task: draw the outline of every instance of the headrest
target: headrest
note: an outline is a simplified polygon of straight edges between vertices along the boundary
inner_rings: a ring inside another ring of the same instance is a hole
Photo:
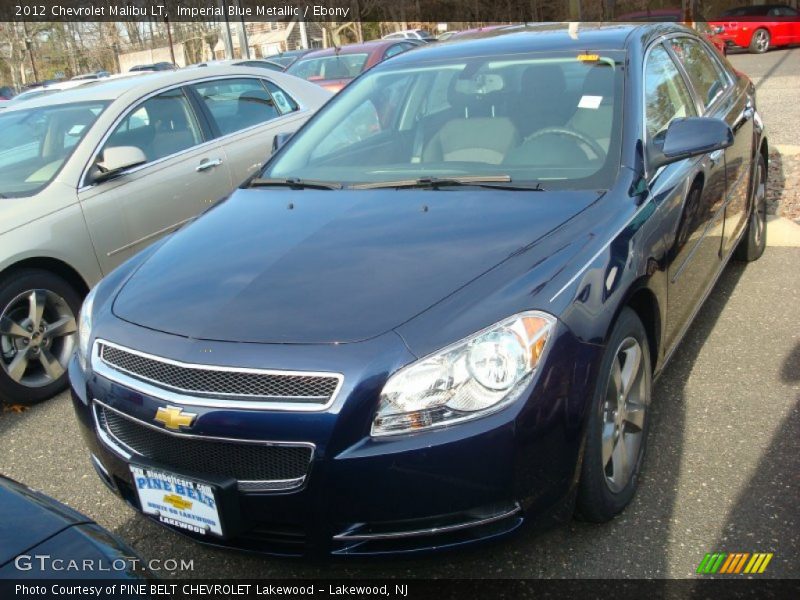
[[[614,85],[615,81],[613,68],[606,65],[596,65],[591,68],[584,81],[583,90],[583,95],[602,96],[606,101],[614,97]]]
[[[244,103],[251,103],[256,105],[265,104],[270,104],[273,102],[265,90],[254,89],[252,90],[247,90],[239,94],[238,98],[238,102],[240,106]]]
[[[522,75],[521,82],[522,93],[536,95],[546,94],[552,96],[560,96],[566,89],[566,82],[563,71],[558,65],[552,64],[543,64],[541,65],[532,65],[526,68]]]
[[[505,82],[500,74],[489,74],[479,73],[467,78],[454,77],[447,92],[450,105],[470,118],[481,116],[494,116],[492,108],[502,101]]]

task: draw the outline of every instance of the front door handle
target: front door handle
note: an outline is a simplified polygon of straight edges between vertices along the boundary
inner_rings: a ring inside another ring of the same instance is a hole
[[[223,161],[220,157],[215,159],[208,159],[201,162],[196,168],[196,172],[201,172],[214,167],[221,165]]]
[[[743,115],[745,119],[749,119],[753,117],[755,111],[754,106],[752,100],[748,97],[745,108],[743,111]]]

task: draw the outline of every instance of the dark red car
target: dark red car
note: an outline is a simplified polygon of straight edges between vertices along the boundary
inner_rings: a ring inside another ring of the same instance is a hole
[[[715,32],[727,45],[746,48],[753,53],[765,53],[769,48],[784,46],[800,42],[800,11],[784,5],[773,4],[743,7],[725,11],[720,19],[709,22]]]
[[[285,72],[318,84],[335,93],[339,91],[362,72],[390,57],[417,46],[409,41],[399,40],[378,40],[368,42],[324,49],[308,53],[289,67]]]

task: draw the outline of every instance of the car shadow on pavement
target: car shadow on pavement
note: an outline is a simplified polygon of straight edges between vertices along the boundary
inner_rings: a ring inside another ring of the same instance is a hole
[[[734,502],[720,536],[709,550],[725,552],[775,553],[764,573],[757,576],[776,578],[796,578],[800,572],[800,515],[797,508],[800,495],[800,396],[793,409],[782,421],[774,433],[769,447],[762,455],[752,477]]]
[[[652,577],[677,576],[670,569],[670,554],[681,534],[673,530],[677,510],[687,509],[676,505],[687,430],[685,386],[699,354],[745,269],[744,264],[732,262],[727,266],[672,359],[655,385],[651,417],[649,447],[637,496],[627,510],[609,523],[598,525],[575,521],[540,532],[528,530],[498,543],[431,555],[385,559],[288,560],[234,551],[220,550],[185,541],[175,533],[165,531],[134,514],[114,530],[127,539],[146,558],[194,558],[194,571],[177,574],[186,577],[378,578],[383,577],[435,578]]]
[[[797,509],[800,498],[800,394],[798,392],[794,407],[782,421],[774,433],[769,447],[762,455],[751,479],[735,501],[728,515],[722,535],[716,542],[715,551],[775,553],[763,576],[775,578],[796,578],[800,572],[800,514]],[[800,382],[800,343],[797,343],[786,358],[781,368],[780,377],[785,382],[791,384]]]

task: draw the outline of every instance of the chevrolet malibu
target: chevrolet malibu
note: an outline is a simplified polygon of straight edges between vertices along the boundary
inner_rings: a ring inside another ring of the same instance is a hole
[[[197,216],[261,168],[270,151],[274,135],[296,130],[331,94],[295,77],[244,67],[227,66],[111,78],[97,82],[69,82],[81,87],[10,104],[0,113],[0,352],[0,401],[28,404],[46,399],[67,386],[66,366],[75,346],[76,318],[83,296],[102,276],[151,243]]]
[[[457,44],[434,45],[392,58],[357,79],[282,145],[260,173],[199,220],[125,262],[90,293],[80,315],[78,356],[69,364],[74,406],[96,470],[107,486],[139,512],[200,542],[281,554],[384,554],[451,547],[505,536],[525,523],[548,523],[574,513],[594,523],[611,520],[634,496],[645,453],[653,380],[659,375],[730,257],[753,261],[764,251],[767,143],[751,83],[696,33],[675,24],[615,25],[549,29],[514,27]]]

